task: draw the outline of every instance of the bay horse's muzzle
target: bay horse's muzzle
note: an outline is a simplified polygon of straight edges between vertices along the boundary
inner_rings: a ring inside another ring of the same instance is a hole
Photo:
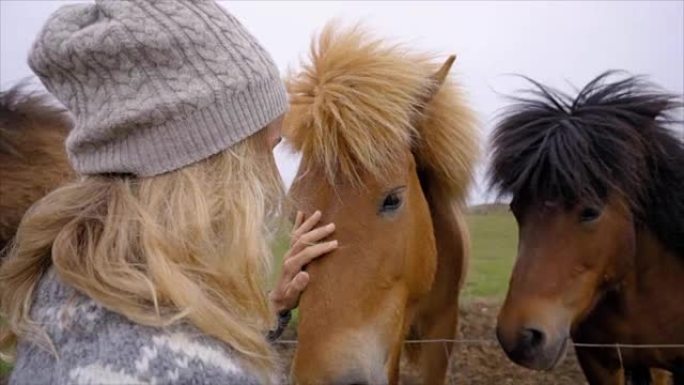
[[[567,343],[567,338],[552,338],[542,329],[531,327],[523,327],[514,331],[506,331],[501,327],[497,327],[497,337],[501,346],[509,358],[518,364],[531,369],[542,370],[548,370],[553,368],[560,360],[564,354]]]

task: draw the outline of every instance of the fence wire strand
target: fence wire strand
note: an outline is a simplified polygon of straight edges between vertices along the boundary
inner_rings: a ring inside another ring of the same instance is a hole
[[[569,341],[572,346],[584,348],[602,348],[623,349],[678,349],[676,348],[684,349],[684,344],[640,344],[618,343],[586,343]],[[420,340],[405,340],[403,344],[420,344],[443,343],[450,343],[468,345],[498,345],[498,341],[491,339],[424,339]],[[296,340],[281,340],[274,342],[278,344],[291,345],[296,345],[298,341]]]
[[[568,340],[571,346],[583,348],[608,348],[615,349],[619,360],[620,368],[624,370],[622,349],[669,349],[684,348],[684,344],[639,344],[617,343],[612,344],[598,343],[591,343],[575,342]],[[498,345],[498,341],[491,339],[424,339],[416,340],[414,339],[404,340],[404,344],[430,344],[439,343],[443,344],[446,358],[450,360],[449,348],[448,344],[477,345],[483,345],[494,346]],[[295,345],[299,342],[296,340],[280,340],[275,342],[276,344],[289,345]],[[446,380],[448,385],[452,384],[454,379],[450,376]]]

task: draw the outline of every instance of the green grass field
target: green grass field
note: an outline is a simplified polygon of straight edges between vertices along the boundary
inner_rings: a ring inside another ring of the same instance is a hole
[[[515,258],[517,249],[517,227],[514,219],[510,212],[501,208],[496,208],[488,211],[470,214],[467,217],[472,242],[470,266],[466,286],[462,295],[465,299],[472,298],[484,298],[501,299],[505,294],[508,286],[508,282]]]

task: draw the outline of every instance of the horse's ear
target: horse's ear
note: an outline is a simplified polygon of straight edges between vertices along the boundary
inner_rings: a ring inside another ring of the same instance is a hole
[[[647,118],[655,120],[656,119],[669,109],[673,107],[674,103],[669,99],[661,98],[663,99],[657,99],[650,102],[643,103],[643,106],[635,106],[634,110]]]
[[[445,62],[439,69],[439,70],[430,76],[432,86],[426,98],[426,102],[429,102],[434,97],[441,87],[445,81],[452,66],[456,58],[456,55],[450,55]]]
[[[444,82],[452,66],[455,61],[456,57],[455,55],[450,55],[445,62],[436,73],[432,75],[433,81],[437,87],[440,87]]]

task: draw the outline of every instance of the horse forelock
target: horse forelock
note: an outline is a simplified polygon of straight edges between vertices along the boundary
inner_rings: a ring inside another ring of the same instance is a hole
[[[47,94],[28,90],[26,83],[20,83],[10,89],[0,92],[0,182],[0,237],[0,248],[14,236],[21,219],[29,207],[50,191],[72,176],[64,149],[64,140],[71,126],[71,121],[64,109],[57,107],[55,103]]]
[[[684,162],[684,145],[667,127],[673,122],[672,113],[682,106],[678,97],[668,94],[641,77],[627,77],[611,82],[606,81],[616,73],[609,71],[592,80],[574,97],[529,79],[535,85],[526,98],[516,98],[517,103],[507,110],[494,129],[492,144],[492,159],[489,171],[490,186],[518,200],[540,202],[551,200],[569,205],[579,203],[601,203],[609,192],[616,192],[628,201],[633,211],[672,247],[680,253],[684,252],[683,241],[673,240],[684,235],[684,220],[670,217],[684,217],[684,170],[675,164]],[[669,215],[653,215],[653,210],[667,210]],[[670,225],[669,229],[662,228],[665,221]],[[665,235],[674,231],[674,238]]]
[[[5,91],[0,91],[0,154],[16,156],[18,151],[16,141],[17,133],[33,126],[37,121],[42,126],[53,129],[58,128],[68,130],[72,124],[71,120],[65,109],[57,106],[52,98],[46,93],[28,90],[28,83],[24,81]]]
[[[312,44],[309,62],[304,64],[300,72],[289,75],[287,82],[292,107],[285,119],[285,135],[298,151],[303,153],[303,161],[323,168],[329,181],[333,184],[340,180],[363,187],[362,173],[381,180],[409,151],[413,151],[419,166],[432,170],[445,186],[458,192],[459,199],[467,188],[478,151],[478,144],[471,112],[462,100],[458,88],[452,83],[445,84],[433,98],[434,86],[431,76],[438,67],[432,63],[430,55],[412,52],[402,45],[389,43],[372,37],[358,26],[347,30],[340,30],[335,24],[329,24]]]

